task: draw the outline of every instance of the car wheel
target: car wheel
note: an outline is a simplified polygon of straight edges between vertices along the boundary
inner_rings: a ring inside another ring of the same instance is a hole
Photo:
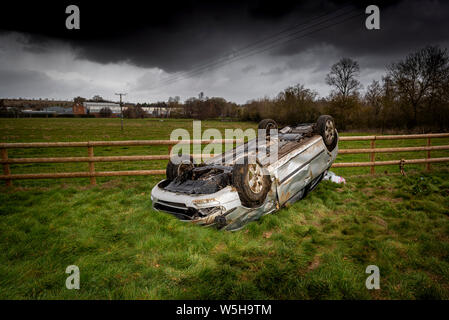
[[[245,164],[235,164],[233,168],[232,177],[233,186],[237,189],[242,205],[249,207],[257,207],[263,203],[271,186],[271,181],[269,176],[263,174],[263,168],[258,163],[252,164],[248,164],[246,160]]]
[[[318,118],[318,119],[316,123],[316,132],[321,135],[326,146],[329,151],[331,151],[336,147],[338,140],[336,129],[335,122],[332,116],[327,115],[323,115]]]
[[[172,180],[181,175],[185,172],[190,170],[194,168],[193,159],[192,155],[189,157],[183,157],[183,158],[180,163],[176,164],[171,161],[171,158],[169,161],[166,168],[166,178],[171,181]]]
[[[273,129],[277,129],[278,127],[277,122],[271,119],[263,119],[265,120],[261,120],[258,125],[258,129],[266,130],[266,136],[269,136],[270,134],[270,130]]]

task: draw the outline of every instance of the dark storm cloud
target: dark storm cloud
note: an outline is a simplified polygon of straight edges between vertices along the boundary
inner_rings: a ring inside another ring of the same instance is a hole
[[[374,79],[381,79],[387,65],[428,44],[438,44],[448,48],[449,2],[431,0],[417,1],[342,1],[332,0],[310,1],[205,1],[159,2],[157,6],[150,2],[129,2],[125,3],[74,1],[81,9],[81,30],[66,30],[65,25],[65,9],[70,2],[64,0],[53,3],[32,2],[27,4],[20,2],[4,5],[0,24],[0,96],[72,97],[80,95],[91,96],[96,94],[111,95],[118,90],[127,90],[136,101],[161,100],[178,95],[184,99],[203,91],[210,96],[220,96],[239,102],[267,95],[273,96],[288,86],[299,82],[317,91],[323,96],[327,95],[329,88],[324,81],[331,65],[344,56],[356,59],[361,65],[360,79],[365,86]],[[373,2],[381,9],[381,30],[369,31],[365,28],[365,7]],[[203,72],[182,74],[180,82],[174,72],[197,70],[198,65],[222,66],[231,61],[222,68],[202,68]],[[238,59],[241,49],[255,43],[256,51],[244,59]],[[294,25],[297,38],[285,43],[285,33],[278,33]],[[359,16],[340,24],[336,23],[354,14]],[[268,45],[274,45],[267,51],[261,51]],[[324,26],[329,28],[314,32]],[[225,63],[216,64],[217,59]]]
[[[34,71],[24,71],[4,70],[0,70],[0,87],[4,90],[9,92],[13,89],[18,92],[23,91],[27,91],[28,87],[34,86],[38,91],[46,91],[52,86],[51,80],[49,77],[42,73]],[[42,87],[36,88],[36,85]],[[18,87],[17,84],[21,84]]]
[[[70,91],[69,85],[63,81],[53,79],[41,72],[30,70],[0,70],[0,97],[28,97],[32,98],[37,96],[42,97],[42,96],[47,97],[53,96],[58,93]]]
[[[344,55],[355,57],[370,56],[367,67],[382,67],[390,60],[408,53],[426,45],[440,44],[444,46],[448,44],[449,38],[448,32],[449,28],[449,2],[430,1],[403,1],[393,5],[385,6],[380,5],[381,15],[380,23],[381,29],[377,31],[368,31],[360,20],[366,18],[356,19],[336,26],[328,30],[314,34],[306,39],[291,43],[278,49],[274,54],[285,55],[292,55],[305,48],[312,46],[317,43],[324,43],[332,45]]]
[[[250,72],[256,69],[256,66],[254,65],[248,65],[241,69],[241,70],[244,74],[245,72],[245,74]]]
[[[141,67],[158,67],[170,72],[190,70],[199,64],[210,62],[226,53],[231,52],[273,34],[289,26],[308,21],[313,17],[345,7],[362,13],[369,2],[354,1],[348,5],[347,1],[292,1],[200,1],[164,2],[157,5],[145,5],[140,2],[116,5],[111,2],[101,2],[94,5],[90,2],[78,1],[81,12],[81,30],[65,30],[65,6],[70,3],[63,1],[57,5],[28,4],[25,10],[13,5],[0,25],[3,30],[24,32],[30,34],[29,50],[45,52],[45,38],[58,39],[71,43],[79,58],[102,63],[128,62]],[[364,16],[274,48],[269,53],[273,55],[292,55],[326,42],[347,55],[388,55],[399,51],[445,40],[449,24],[449,4],[436,1],[374,1],[381,7],[381,30],[369,32],[364,28]]]
[[[261,72],[260,75],[263,76],[278,75],[283,73],[287,69],[284,67],[274,67],[276,68],[271,68],[271,69],[265,72]]]

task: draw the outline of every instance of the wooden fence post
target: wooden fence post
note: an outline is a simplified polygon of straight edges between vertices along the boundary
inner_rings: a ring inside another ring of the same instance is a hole
[[[9,175],[11,174],[10,169],[10,167],[8,163],[3,163],[3,174],[8,176]],[[1,154],[2,160],[7,161],[8,159],[8,153],[6,148],[2,148],[1,150]],[[12,186],[12,182],[9,178],[5,180],[7,188]]]
[[[170,158],[171,154],[171,153],[173,145],[170,144],[168,147],[168,154]]]
[[[89,172],[91,176],[90,177],[90,184],[92,185],[96,185],[96,177],[92,175],[95,173],[95,164],[93,161],[89,161]],[[93,158],[94,157],[94,153],[93,146],[88,146],[88,154],[89,158]]]
[[[426,164],[426,170],[429,171],[431,170],[431,165],[428,161]],[[431,146],[431,139],[429,136],[427,139],[427,145],[428,147]],[[430,159],[430,150],[428,150],[427,153],[427,160]]]
[[[371,162],[375,162],[375,152],[371,152],[370,156],[370,160]],[[373,164],[370,169],[371,176],[372,175],[376,174],[375,173],[375,167]],[[372,141],[371,139],[371,149],[374,149],[375,147],[375,137]]]

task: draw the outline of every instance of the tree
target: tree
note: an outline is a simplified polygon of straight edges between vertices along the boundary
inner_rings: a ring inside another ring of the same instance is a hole
[[[328,73],[325,80],[328,85],[333,86],[329,99],[329,103],[325,111],[333,116],[339,128],[344,129],[348,126],[357,124],[360,125],[361,104],[359,97],[359,89],[362,87],[357,78],[359,74],[360,70],[359,64],[355,61],[349,58],[342,58],[332,66],[329,75]]]
[[[328,85],[335,87],[335,93],[345,98],[353,94],[361,87],[360,82],[356,78],[359,74],[360,69],[359,64],[355,61],[349,58],[342,58],[341,60],[333,65],[329,74],[328,73],[325,80]]]
[[[178,96],[174,96],[176,97],[169,97],[168,101],[168,105],[178,105],[180,101],[180,97]]]
[[[106,117],[107,118],[111,116],[112,114],[112,112],[110,108],[104,107],[106,108],[102,108],[99,113],[100,113],[101,118],[102,117]]]
[[[80,96],[79,96],[77,97],[76,97],[73,99],[75,103],[83,104],[84,101],[85,103],[86,99]]]
[[[101,96],[97,95],[95,95],[92,99],[92,101],[98,102],[102,102],[105,101]]]
[[[319,115],[314,105],[315,100],[318,94],[314,91],[306,88],[302,84],[298,84],[287,88],[285,90],[278,94],[275,104],[274,112],[277,114],[276,118],[282,123],[288,124],[290,123],[313,122]]]
[[[418,123],[418,115],[424,107],[424,103],[426,102],[428,110],[431,114],[435,102],[440,97],[444,95],[444,89],[448,82],[449,78],[449,58],[446,49],[442,49],[437,46],[428,46],[407,56],[404,60],[394,63],[388,67],[388,76],[391,78],[400,98],[406,107],[410,107],[412,112],[408,126],[416,126]]]
[[[379,82],[380,81],[373,80],[371,84],[367,87],[367,90],[365,94],[365,99],[368,104],[372,109],[373,114],[374,116],[374,120],[377,122],[380,112],[381,114],[382,106],[383,90]]]
[[[127,118],[135,118],[133,119],[139,118],[143,118],[146,116],[146,112],[143,110],[141,106],[137,105],[138,106],[128,106],[123,112],[124,117]]]
[[[187,99],[184,104],[184,116],[187,118],[192,118],[194,115],[194,109],[197,99],[193,97]]]

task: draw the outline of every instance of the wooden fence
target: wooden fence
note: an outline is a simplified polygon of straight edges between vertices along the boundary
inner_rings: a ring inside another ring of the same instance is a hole
[[[99,172],[95,171],[95,162],[137,161],[168,160],[172,146],[179,143],[186,144],[198,144],[221,143],[227,144],[242,143],[242,140],[224,140],[194,140],[186,141],[152,140],[112,141],[73,142],[25,143],[0,143],[1,158],[0,162],[3,168],[3,175],[0,175],[0,180],[5,180],[7,186],[12,186],[12,180],[19,179],[77,178],[82,177],[90,178],[91,185],[96,185],[96,177],[154,175],[165,174],[165,169],[157,170],[104,171]],[[340,149],[338,154],[361,154],[366,153],[370,154],[370,161],[360,162],[334,163],[332,167],[371,167],[371,174],[375,174],[375,166],[398,165],[402,167],[406,164],[419,164],[425,163],[428,171],[431,163],[449,162],[449,157],[431,158],[431,151],[438,150],[449,150],[449,145],[431,146],[431,139],[449,137],[449,133],[438,133],[436,134],[394,135],[376,136],[341,136],[339,141],[370,141],[370,148],[358,149]],[[8,158],[8,149],[17,148],[51,148],[53,147],[82,147],[87,148],[87,157],[81,157],[24,158]],[[11,174],[10,164],[49,163],[67,163],[69,162],[83,162],[88,163],[89,171],[81,172],[49,173]],[[94,147],[109,146],[153,146],[155,145],[167,145],[169,150],[168,154],[162,155],[105,156],[94,156]],[[425,159],[403,159],[384,161],[375,161],[375,153],[409,152],[413,151],[428,151]],[[427,139],[427,145],[414,147],[376,148],[376,140],[402,140],[405,139]]]

